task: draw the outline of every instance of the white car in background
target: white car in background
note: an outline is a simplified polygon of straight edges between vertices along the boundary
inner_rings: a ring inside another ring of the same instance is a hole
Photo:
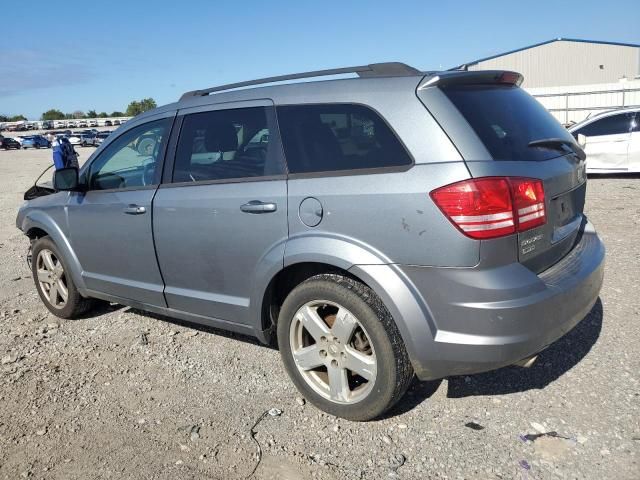
[[[586,137],[584,149],[587,156],[586,163],[587,173],[640,173],[640,108],[628,108],[605,112],[598,114],[570,127],[569,131],[576,139],[580,134]]]
[[[68,138],[69,142],[74,146],[79,146],[81,145],[83,141],[82,137],[82,133],[78,132],[73,132]]]

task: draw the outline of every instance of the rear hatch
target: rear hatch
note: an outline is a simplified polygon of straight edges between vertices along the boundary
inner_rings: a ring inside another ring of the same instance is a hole
[[[546,223],[538,227],[517,233],[518,260],[536,272],[545,270],[566,255],[575,244],[585,219],[583,215],[586,187],[584,154],[573,138],[545,108],[519,86],[522,77],[511,72],[462,72],[429,84],[427,88],[418,90],[418,95],[428,108],[437,100],[437,107],[432,112],[460,150],[471,176],[475,178],[495,176],[524,177],[543,180],[544,188]]]

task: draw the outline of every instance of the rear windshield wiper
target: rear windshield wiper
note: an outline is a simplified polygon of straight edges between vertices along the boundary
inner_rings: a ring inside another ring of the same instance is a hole
[[[562,147],[567,146],[582,160],[586,160],[586,155],[583,149],[573,141],[560,138],[546,138],[532,141],[528,143],[528,147],[542,147],[554,149],[564,151]]]

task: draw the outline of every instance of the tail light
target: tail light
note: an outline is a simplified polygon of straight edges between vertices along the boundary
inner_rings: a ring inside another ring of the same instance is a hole
[[[514,177],[488,177],[466,180],[439,188],[431,192],[431,198],[453,224],[466,235],[475,239],[484,239],[495,238],[529,230],[546,223],[543,182],[537,179]]]

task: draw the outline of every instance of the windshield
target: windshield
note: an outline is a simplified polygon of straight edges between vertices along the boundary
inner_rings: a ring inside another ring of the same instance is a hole
[[[455,85],[443,87],[443,91],[468,122],[488,150],[494,160],[527,161],[542,161],[566,154],[566,152],[551,144],[536,146],[528,146],[532,142],[543,139],[560,139],[574,142],[573,138],[539,102],[519,87],[511,85],[495,85]]]

